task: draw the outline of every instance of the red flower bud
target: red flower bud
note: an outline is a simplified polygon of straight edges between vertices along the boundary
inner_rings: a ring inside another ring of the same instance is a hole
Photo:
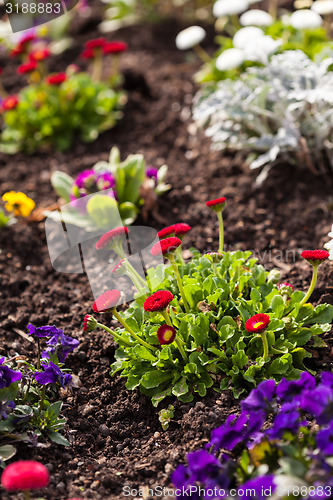
[[[324,250],[309,250],[301,252],[301,255],[304,259],[308,261],[311,265],[316,266],[320,265],[323,262],[328,259],[330,255],[328,251]]]
[[[103,47],[108,43],[106,39],[104,38],[97,38],[86,42],[84,46],[86,50],[87,49],[91,49],[90,50]]]
[[[145,301],[143,306],[145,311],[150,312],[156,312],[165,310],[173,299],[174,297],[172,293],[166,290],[161,290],[154,293],[149,297]]]
[[[44,488],[49,484],[49,473],[46,467],[41,463],[34,461],[17,461],[7,466],[1,477],[1,483],[4,488],[8,490],[26,490]]]
[[[253,333],[259,333],[265,330],[269,324],[270,323],[270,319],[268,315],[266,314],[260,313],[253,316],[249,319],[247,320],[245,324],[245,328],[248,332]]]
[[[30,61],[26,63],[19,66],[17,70],[18,73],[20,74],[24,74],[29,73],[37,69],[37,65],[36,61]]]
[[[168,237],[176,235],[175,234],[175,227],[176,226],[172,225],[165,228],[164,228],[157,233],[159,239],[164,239]]]
[[[128,228],[124,226],[123,226],[115,228],[109,231],[103,235],[102,236],[96,244],[96,247],[98,250],[105,247],[106,246],[110,243],[117,238],[119,238],[124,239],[125,237],[129,232]]]
[[[179,238],[175,237],[171,237],[162,240],[154,245],[151,251],[152,255],[155,256],[160,255],[167,256],[170,254],[174,253],[177,248],[181,245],[181,241]]]
[[[112,53],[115,54],[120,53],[127,50],[129,48],[128,47],[127,43],[120,41],[115,41],[108,43],[103,46],[103,50],[104,54],[108,54]]]
[[[93,309],[95,313],[108,311],[113,308],[115,308],[118,304],[120,300],[121,296],[121,292],[119,290],[113,289],[115,290],[109,290],[104,293],[99,297],[96,300],[93,305]]]
[[[83,327],[83,331],[89,333],[95,330],[97,325],[97,320],[92,316],[88,314],[86,315],[85,315]]]
[[[11,110],[16,108],[19,102],[18,98],[15,94],[4,99],[2,103],[2,110],[6,111]]]
[[[214,211],[217,212],[221,212],[224,208],[226,204],[226,200],[225,196],[220,198],[209,201],[206,202],[206,206],[210,208]]]
[[[175,236],[178,237],[180,237],[186,234],[191,230],[191,226],[185,223],[179,223],[174,225],[175,232]]]
[[[157,331],[157,336],[158,340],[161,345],[168,345],[172,343],[175,339],[176,335],[176,331],[174,327],[164,324],[159,327]]]
[[[59,85],[66,81],[67,77],[66,73],[59,73],[57,74],[48,76],[46,79],[46,83],[50,85]]]

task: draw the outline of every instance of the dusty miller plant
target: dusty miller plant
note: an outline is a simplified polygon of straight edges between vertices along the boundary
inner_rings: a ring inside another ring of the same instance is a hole
[[[251,168],[265,167],[260,177],[263,181],[270,167],[282,160],[305,165],[314,170],[324,172],[328,163],[333,166],[332,136],[333,122],[333,76],[332,70],[333,59],[326,59],[317,63],[312,61],[301,51],[287,51],[281,54],[273,56],[266,67],[251,67],[236,80],[225,80],[217,83],[214,87],[208,85],[196,95],[193,115],[196,123],[206,129],[206,135],[212,139],[214,149],[229,149],[247,152]]]

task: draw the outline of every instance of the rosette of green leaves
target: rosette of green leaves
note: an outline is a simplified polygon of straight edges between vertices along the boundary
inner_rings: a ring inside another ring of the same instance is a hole
[[[87,73],[78,73],[68,76],[66,81],[59,85],[49,85],[44,82],[27,86],[18,95],[19,103],[15,108],[2,114],[3,124],[0,143],[0,150],[11,155],[21,151],[32,153],[37,150],[54,149],[64,151],[70,148],[75,136],[79,136],[84,142],[93,142],[100,133],[113,127],[122,116],[121,109],[127,100],[123,91],[113,90],[107,83],[93,81]]]
[[[312,345],[319,347],[326,346],[319,335],[330,330],[333,318],[333,307],[324,303],[315,307],[310,304],[299,306],[305,292],[295,291],[289,299],[284,299],[275,284],[268,279],[268,273],[249,252],[224,252],[223,260],[218,264],[212,264],[208,257],[197,255],[188,263],[178,267],[183,279],[184,292],[191,311],[187,315],[179,306],[180,297],[176,281],[169,268],[160,267],[148,270],[150,283],[162,278],[165,270],[164,282],[157,288],[169,290],[176,296],[170,305],[170,317],[179,337],[183,340],[188,362],[184,361],[175,343],[160,347],[156,336],[157,328],[165,322],[159,313],[151,314],[144,312],[142,305],[145,298],[138,299],[125,313],[127,323],[156,349],[151,351],[140,345],[119,348],[116,352],[116,361],[112,366],[112,374],[118,373],[127,378],[126,388],[131,389],[140,388],[141,392],[150,397],[156,407],[166,396],[174,396],[183,402],[190,402],[196,394],[204,397],[208,388],[213,387],[217,390],[231,389],[236,399],[267,378],[273,378],[278,381],[284,378],[295,379],[304,368],[303,359],[312,356],[305,348],[312,338]],[[261,336],[245,331],[245,321],[257,313],[267,313],[270,317],[270,323],[266,331],[270,357],[264,361]]]
[[[154,181],[146,178],[146,163],[143,155],[139,154],[130,155],[122,162],[118,147],[112,147],[108,161],[97,162],[93,167],[94,171],[100,173],[110,172],[115,180],[114,190],[117,197],[117,201],[109,196],[103,194],[102,190],[98,195],[92,196],[87,205],[87,214],[82,214],[74,207],[66,206],[66,210],[62,210],[61,215],[57,212],[47,212],[46,215],[57,220],[61,219],[66,223],[93,230],[100,228],[108,228],[113,226],[114,221],[118,219],[118,211],[124,225],[130,225],[135,221],[144,203],[141,192],[141,188],[145,183],[149,183],[148,187],[154,191],[158,197],[171,188],[164,180],[168,169],[166,165],[161,166],[158,170],[156,185]],[[63,199],[66,203],[70,203],[70,193],[75,179],[64,172],[57,171],[52,174],[51,181],[53,187],[58,196]]]

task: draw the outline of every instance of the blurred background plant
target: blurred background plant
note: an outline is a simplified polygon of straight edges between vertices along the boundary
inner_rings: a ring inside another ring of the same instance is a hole
[[[34,201],[25,194],[21,192],[11,191],[6,193],[2,196],[2,200],[4,203],[4,209],[0,207],[0,229],[5,226],[13,224],[17,222],[17,217],[21,217],[25,218],[29,217],[32,212],[36,206]]]
[[[145,217],[145,211],[156,209],[157,198],[172,187],[163,182],[167,173],[167,166],[163,165],[158,169],[147,165],[142,154],[129,155],[122,163],[118,147],[112,147],[108,161],[99,161],[93,167],[80,173],[75,179],[63,172],[57,171],[52,174],[51,181],[54,189],[60,198],[67,204],[66,209],[61,212],[46,212],[46,215],[56,220],[60,218],[66,223],[73,224],[86,229],[94,230],[103,223],[102,227],[112,227],[113,221],[118,219],[118,212],[125,226],[133,223],[142,209]],[[106,222],[101,215],[106,214]],[[95,193],[100,193],[93,197],[89,196]]]

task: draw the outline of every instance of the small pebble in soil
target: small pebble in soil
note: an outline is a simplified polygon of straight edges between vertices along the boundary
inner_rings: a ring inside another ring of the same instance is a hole
[[[108,437],[110,433],[110,429],[104,424],[101,424],[99,427],[99,431],[102,436],[104,437]]]

